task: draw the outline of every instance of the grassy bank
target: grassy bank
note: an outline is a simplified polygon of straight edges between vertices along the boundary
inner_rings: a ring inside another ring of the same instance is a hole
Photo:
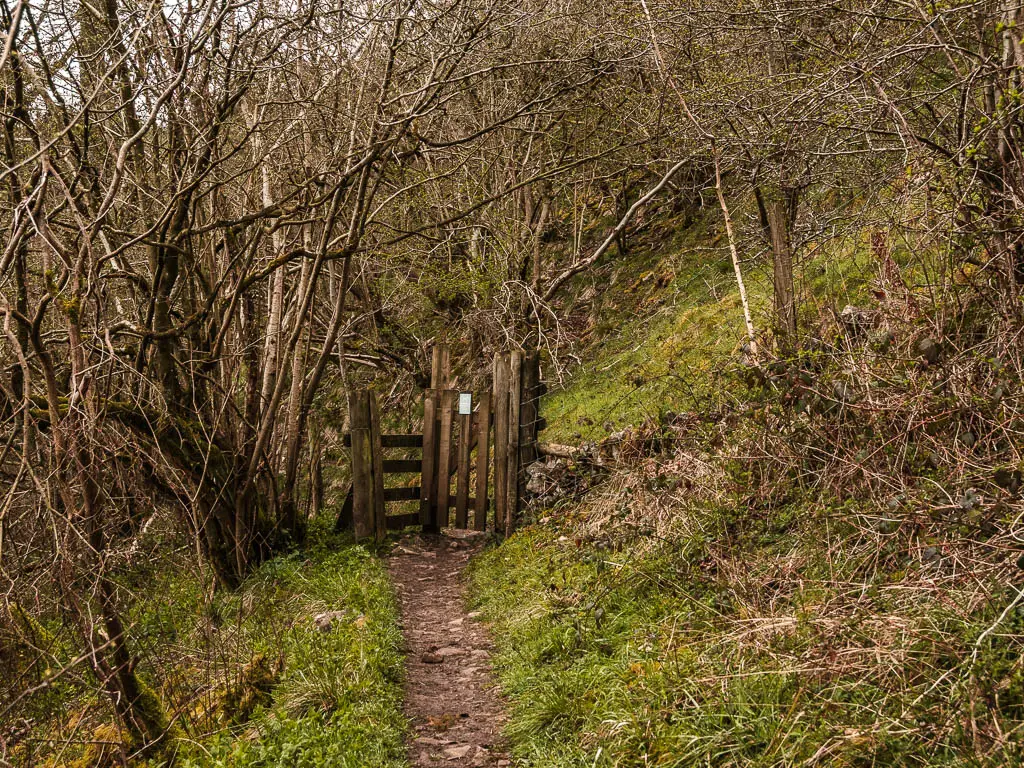
[[[180,739],[181,751],[176,766],[296,766],[377,766],[390,768],[404,765],[405,722],[401,714],[401,637],[397,624],[397,606],[384,566],[362,548],[349,545],[337,551],[325,549],[280,558],[265,565],[237,594],[226,596],[213,607],[212,613],[229,624],[227,631],[248,648],[250,659],[234,673],[241,686],[223,688],[193,709],[195,740]]]
[[[710,409],[722,399],[720,371],[740,361],[746,340],[740,297],[724,236],[710,219],[701,217],[688,226],[674,227],[672,218],[644,233],[628,255],[604,266],[590,284],[598,295],[580,306],[591,308],[584,319],[575,318],[575,325],[585,327],[576,340],[579,365],[570,366],[541,405],[548,422],[545,439],[573,443],[598,440],[627,425],[636,424],[667,410]],[[802,327],[821,325],[848,304],[861,305],[870,301],[869,280],[873,261],[865,233],[820,244],[807,256],[797,285]],[[771,277],[763,260],[744,265],[747,293],[756,328],[772,327]],[[920,270],[920,264],[900,248],[893,255],[910,281]]]
[[[642,503],[644,493],[608,493],[593,512],[579,507],[545,525],[526,529],[475,562],[472,591],[499,644],[496,663],[502,686],[511,701],[510,739],[521,764],[538,768],[584,766],[990,766],[1020,764],[1019,731],[1024,721],[1024,680],[1018,650],[1024,613],[1015,607],[1016,591],[1005,583],[1006,568],[980,566],[968,575],[953,560],[913,547],[905,549],[862,534],[857,509],[808,505],[755,514],[725,507],[676,508],[678,529],[664,537],[631,523],[627,505]]]
[[[525,509],[527,528],[474,562],[472,594],[498,641],[497,669],[512,708],[508,734],[520,763],[535,768],[685,766],[996,766],[1024,764],[1024,583],[1018,370],[1002,342],[974,325],[983,315],[962,282],[936,284],[931,268],[943,260],[932,250],[911,248],[897,235],[892,249],[875,247],[872,231],[854,232],[811,247],[801,267],[799,347],[785,351],[764,338],[760,367],[743,360],[740,307],[730,264],[719,237],[699,226],[632,254],[632,265],[608,275],[599,324],[580,337],[578,365],[544,398],[545,439],[577,445],[595,441],[578,473],[572,461],[547,465],[557,492]],[[756,327],[769,328],[770,278],[753,263],[744,265]]]
[[[171,729],[163,747],[142,763],[152,767],[310,768],[317,766],[396,768],[405,765],[406,722],[401,712],[403,658],[395,596],[383,563],[370,552],[345,540],[315,534],[316,545],[266,562],[235,591],[212,591],[210,576],[194,568],[187,544],[154,546],[155,558],[139,561],[119,584],[124,596],[133,595],[128,638],[140,661],[138,670],[150,697],[165,710]],[[90,676],[67,677],[33,701],[37,730],[14,751],[14,765],[80,768],[104,768],[118,764],[127,738],[115,725],[107,698],[96,694]],[[53,631],[54,667],[70,663],[66,628],[55,618],[46,631]],[[68,736],[56,742],[49,740],[54,733]]]

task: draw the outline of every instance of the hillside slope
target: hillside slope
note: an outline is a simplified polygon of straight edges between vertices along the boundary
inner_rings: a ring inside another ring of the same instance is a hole
[[[767,355],[760,370],[741,360],[742,326],[727,255],[710,232],[697,230],[643,254],[648,264],[620,267],[630,278],[612,278],[602,306],[617,309],[614,332],[583,339],[580,367],[543,404],[552,441],[599,444],[576,462],[549,460],[525,528],[474,563],[475,605],[490,621],[499,644],[498,672],[513,709],[509,733],[516,754],[527,766],[618,766],[1019,765],[1024,693],[1020,651],[1024,640],[1019,533],[1018,379],[1012,360],[973,330],[969,298],[958,313],[927,298],[937,294],[906,254],[893,253],[903,291],[884,283],[862,237],[839,245],[804,264],[803,335],[798,355]],[[770,288],[754,264],[748,287],[762,323]]]

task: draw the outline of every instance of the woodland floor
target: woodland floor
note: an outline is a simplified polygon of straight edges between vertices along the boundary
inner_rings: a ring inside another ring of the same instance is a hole
[[[480,547],[481,537],[470,532],[454,531],[440,536],[415,535],[403,538],[393,549],[389,568],[399,596],[402,624],[406,642],[405,713],[412,726],[409,748],[409,761],[412,766],[507,766],[511,764],[501,744],[501,731],[504,721],[504,708],[495,686],[490,665],[490,643],[484,628],[465,608],[463,571],[473,552]]]

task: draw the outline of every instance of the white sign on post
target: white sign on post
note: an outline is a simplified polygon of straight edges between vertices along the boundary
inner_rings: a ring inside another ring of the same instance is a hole
[[[472,414],[472,393],[460,393],[459,398],[459,406],[458,411],[459,415],[468,415]]]

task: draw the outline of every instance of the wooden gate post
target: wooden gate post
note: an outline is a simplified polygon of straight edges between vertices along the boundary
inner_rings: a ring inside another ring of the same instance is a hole
[[[426,533],[438,533],[441,516],[438,508],[440,443],[441,427],[440,419],[443,400],[443,390],[447,389],[449,376],[450,359],[447,345],[438,344],[433,347],[431,357],[431,373],[430,388],[424,392],[423,441],[421,471],[419,521]]]
[[[367,395],[370,420],[370,426],[369,439],[373,480],[372,507],[374,535],[375,540],[381,542],[386,536],[386,511],[384,491],[383,449],[380,429],[380,419],[378,399],[376,393],[368,390]]]
[[[431,388],[436,389],[447,389],[449,385],[450,371],[450,358],[448,346],[444,344],[437,344],[432,351],[431,382]]]
[[[438,416],[439,394],[438,389],[429,389],[424,394],[423,440],[421,474],[421,492],[419,514],[420,523],[426,532],[436,533],[436,488],[438,448]]]
[[[451,390],[445,390],[441,392],[440,407],[440,430],[438,442],[437,483],[437,499],[435,523],[438,528],[447,527],[449,522],[450,490],[450,479],[451,475],[450,466],[452,455],[451,445],[452,431],[452,418],[455,392]]]
[[[520,428],[522,393],[522,353],[515,349],[510,355],[509,374],[508,440],[507,471],[507,503],[503,522],[505,535],[511,535],[518,510],[519,488],[518,482],[519,466]]]
[[[477,438],[476,483],[474,514],[474,528],[478,531],[486,531],[486,520],[488,504],[488,485],[491,409],[491,393],[484,393],[480,399],[477,415]]]
[[[504,531],[508,504],[508,448],[509,426],[509,367],[507,355],[496,352],[493,363],[494,441],[494,504],[495,508],[494,531]]]
[[[374,535],[373,464],[370,435],[371,425],[369,394],[366,390],[358,390],[349,393],[353,506],[352,513],[354,534],[357,541],[364,540]]]

